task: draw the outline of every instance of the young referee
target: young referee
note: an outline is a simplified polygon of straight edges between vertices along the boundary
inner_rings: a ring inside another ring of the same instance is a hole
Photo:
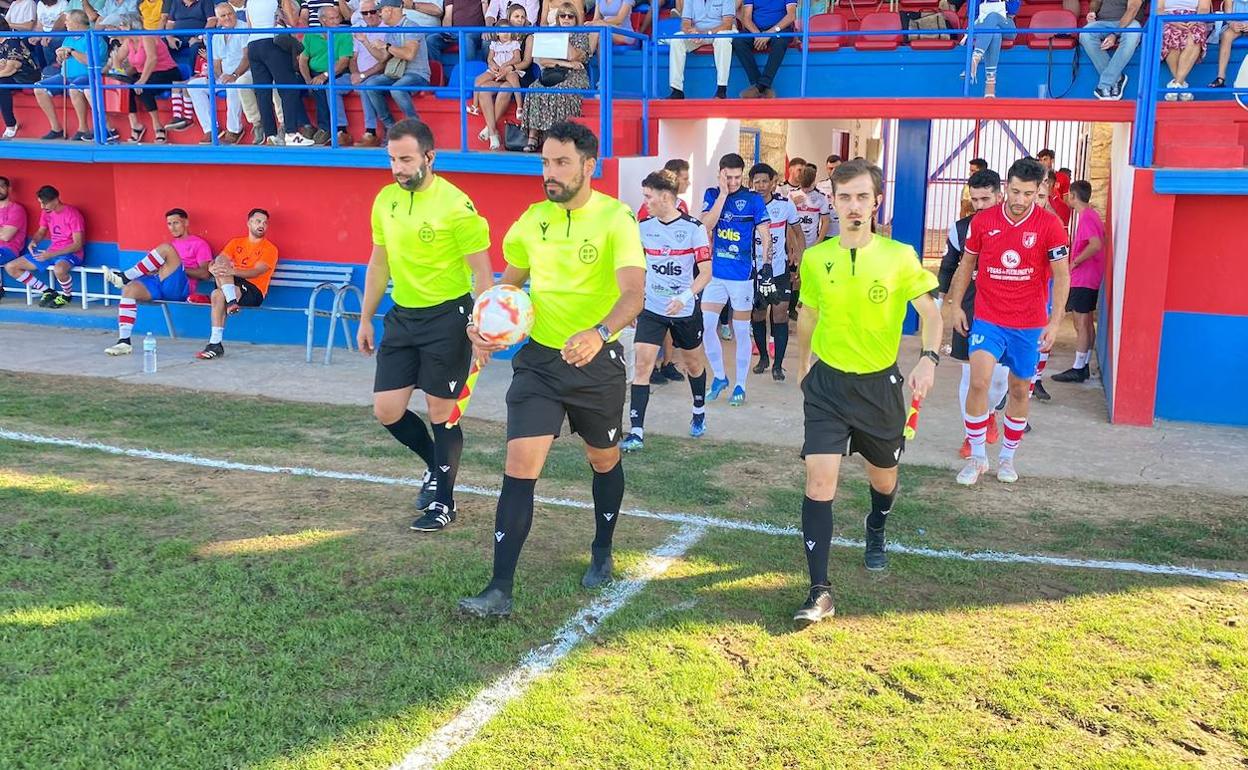
[[[531,206],[511,227],[502,243],[507,265],[501,282],[521,287],[528,279],[536,317],[530,338],[513,360],[513,378],[507,394],[507,452],[494,534],[493,579],[479,595],[461,600],[460,611],[475,617],[511,615],[514,572],[533,519],[534,489],[548,453],[565,419],[586,444],[586,454],[593,471],[592,489],[596,524],[589,567],[581,583],[591,589],[612,580],[612,542],[625,484],[619,449],[626,386],[623,350],[616,336],[643,310],[646,265],[636,220],[629,206],[590,187],[597,161],[598,139],[589,129],[576,123],[560,122],[548,129],[541,152],[546,200]],[[488,345],[470,325],[467,330],[477,354],[483,358],[502,347]]]
[[[833,173],[833,204],[842,227],[839,236],[806,249],[800,267],[802,295],[799,323],[805,437],[802,451],[807,473],[802,513],[803,539],[811,581],[809,597],[793,618],[801,627],[813,624],[835,613],[828,577],[828,559],[833,526],[832,508],[842,456],[857,452],[864,458],[870,485],[871,511],[865,520],[867,569],[880,570],[886,567],[884,527],[896,496],[899,458],[904,447],[903,432],[907,411],[897,357],[907,305],[912,303],[921,316],[923,351],[906,382],[916,395],[924,397],[932,385],[943,331],[940,312],[930,292],[937,288],[937,277],[924,269],[913,247],[872,233],[870,222],[882,199],[882,176],[879,168],[857,160],[839,165]]]
[[[426,464],[425,482],[415,505],[424,513],[410,525],[416,531],[438,531],[456,519],[453,490],[463,444],[462,428],[446,425],[471,362],[472,348],[464,329],[473,305],[471,290],[483,291],[494,284],[488,253],[489,225],[464,193],[431,170],[435,159],[434,138],[427,124],[406,118],[388,130],[388,150],[395,183],[382,188],[374,201],[371,217],[373,248],[367,268],[358,339],[359,349],[366,357],[377,350],[373,414],[397,440],[417,454]],[[392,279],[394,306],[385,315],[382,341],[378,350],[372,320]],[[419,416],[407,408],[416,388],[425,392],[433,437]]]

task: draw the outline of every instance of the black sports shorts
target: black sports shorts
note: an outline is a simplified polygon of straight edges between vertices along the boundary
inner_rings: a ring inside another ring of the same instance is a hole
[[[472,299],[470,295],[425,308],[393,307],[384,317],[383,336],[378,350],[374,392],[391,391],[413,386],[436,398],[453,399],[458,396],[471,364],[472,348],[465,329],[471,313]]]
[[[513,358],[513,378],[507,393],[507,440],[537,436],[559,436],[565,416],[572,432],[579,434],[588,445],[597,448],[614,447],[620,438],[626,390],[625,364],[622,345],[618,341],[605,344],[596,357],[583,367],[577,368],[563,361],[560,351],[529,340]]]
[[[671,332],[673,344],[676,348],[683,350],[693,350],[702,344],[703,324],[700,312],[696,312],[687,317],[668,317],[644,309],[638,318],[634,338],[635,343],[642,343],[661,346],[667,331]]]
[[[897,465],[904,447],[903,431],[906,419],[906,408],[903,390],[904,379],[895,365],[884,371],[867,374],[855,374],[839,371],[817,360],[801,384],[804,400],[804,421],[805,433],[802,456],[813,454],[861,454],[866,461],[879,468],[890,468]]]

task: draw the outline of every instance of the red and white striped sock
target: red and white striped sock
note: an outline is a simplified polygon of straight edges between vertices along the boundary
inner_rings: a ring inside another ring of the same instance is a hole
[[[137,315],[137,302],[134,298],[122,297],[119,302],[118,321],[119,335],[119,340],[128,340],[132,335],[133,329]]]
[[[1012,459],[1025,433],[1027,423],[1026,418],[1018,419],[1005,415],[1003,422],[1003,441],[1000,456],[1000,460]]]
[[[1049,352],[1042,352],[1039,357],[1039,361],[1034,375],[1029,386],[1029,399],[1034,392],[1035,384],[1040,381],[1047,365],[1049,358]]]
[[[134,280],[142,276],[157,273],[166,261],[165,257],[156,250],[152,250],[142,259],[132,267],[126,270],[124,274],[127,279]]]
[[[57,277],[57,281],[60,287],[61,293],[67,297],[72,295],[73,286],[72,277],[72,273],[63,278],[58,275]]]
[[[174,90],[171,96],[171,109],[173,120],[190,119],[190,110],[186,102],[187,101],[182,90]]]
[[[49,288],[29,271],[23,271],[16,279],[33,291],[41,292]]]
[[[972,456],[981,459],[986,459],[986,435],[990,418],[990,412],[979,416],[968,416],[964,421],[967,438],[971,448]]]

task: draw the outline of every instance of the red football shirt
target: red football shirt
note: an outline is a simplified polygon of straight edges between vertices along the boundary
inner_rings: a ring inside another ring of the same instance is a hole
[[[972,219],[965,247],[966,252],[978,255],[976,276],[975,317],[1008,328],[1040,328],[1048,323],[1049,284],[1052,274],[1050,263],[1070,256],[1066,229],[1053,213],[1034,207],[1020,222],[1011,222],[1005,214],[1005,203],[980,212]]]

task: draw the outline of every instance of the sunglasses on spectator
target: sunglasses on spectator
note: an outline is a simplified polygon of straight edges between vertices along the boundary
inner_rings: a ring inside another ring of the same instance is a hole
[[[379,14],[379,10],[371,10],[369,11],[362,11],[360,12],[362,16],[374,16]]]
[[[567,13],[561,13],[557,14],[557,18],[562,19],[576,19],[575,14]]]

